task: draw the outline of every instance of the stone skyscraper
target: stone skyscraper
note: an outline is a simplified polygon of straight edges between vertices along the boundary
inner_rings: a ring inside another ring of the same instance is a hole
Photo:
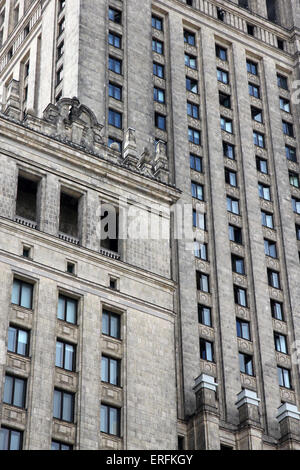
[[[0,163],[0,449],[72,449],[76,450],[119,449],[300,449],[300,392],[299,369],[300,347],[300,184],[299,180],[300,136],[300,0],[1,0],[0,5]],[[116,230],[105,238],[113,220]]]

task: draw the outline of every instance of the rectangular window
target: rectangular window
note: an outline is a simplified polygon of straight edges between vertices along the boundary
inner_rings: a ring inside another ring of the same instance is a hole
[[[194,79],[187,77],[186,78],[186,87],[187,91],[190,91],[191,93],[198,94],[198,81]]]
[[[117,74],[121,74],[122,72],[122,62],[121,60],[111,56],[109,56],[109,60],[108,65],[109,70],[116,73]]]
[[[263,114],[261,109],[257,108],[252,106],[251,109],[251,115],[253,120],[257,122],[262,123],[263,121]]]
[[[121,129],[122,127],[122,114],[119,112],[112,109],[109,109],[109,119],[108,117],[109,124],[117,128]]]
[[[296,149],[296,148],[286,145],[285,148],[286,158],[291,161],[296,162],[297,162]]]
[[[255,63],[249,60],[247,60],[247,72],[253,75],[258,75],[258,65]]]
[[[250,329],[250,323],[246,321],[239,319],[237,319],[236,322],[237,331],[237,335],[238,337],[249,341],[251,340]]]
[[[58,451],[69,451],[73,450],[73,446],[69,444],[64,443],[52,440],[51,445],[51,450]]]
[[[191,187],[192,197],[193,197],[199,200],[203,201],[204,199],[204,190],[203,185],[193,182],[191,183]]]
[[[265,254],[273,258],[277,258],[277,253],[276,242],[275,242],[265,239],[264,242]]]
[[[262,225],[269,228],[274,229],[273,214],[269,213],[266,212],[262,210],[261,213]]]
[[[207,256],[207,245],[199,242],[198,241],[194,241],[194,251],[195,257],[202,260],[207,261],[208,257]]]
[[[0,450],[6,450],[17,451],[22,449],[23,432],[8,428],[4,427],[1,427],[0,432]]]
[[[200,229],[205,230],[206,230],[206,216],[205,214],[195,210],[194,208],[193,213],[193,226]]]
[[[259,157],[256,157],[256,165],[257,171],[258,171],[264,174],[268,174],[268,164],[267,160],[263,159]]]
[[[217,71],[217,77],[218,81],[219,81],[225,84],[229,84],[229,74],[228,72],[218,68]]]
[[[26,387],[27,383],[26,379],[22,379],[14,376],[6,375],[5,378],[4,391],[3,402],[10,405],[20,408],[25,409],[26,391]]]
[[[245,264],[244,259],[240,257],[235,255],[231,255],[232,263],[232,268],[233,272],[244,275],[245,273]]]
[[[121,319],[120,315],[110,312],[106,310],[103,310],[102,319],[102,334],[112,337],[112,338],[121,339]]]
[[[240,214],[239,203],[239,201],[229,196],[227,196],[227,209],[228,211],[238,215]]]
[[[69,393],[61,390],[56,389],[54,390],[53,409],[53,417],[59,420],[71,423],[75,422],[74,421],[74,412],[75,396],[73,393]]]
[[[292,203],[293,211],[298,214],[300,214],[300,200],[294,197],[292,197]]]
[[[152,27],[160,31],[164,30],[163,29],[163,20],[160,18],[156,16],[152,15]]]
[[[164,46],[162,42],[158,40],[154,39],[152,39],[152,51],[157,53],[161,55],[164,53]]]
[[[230,159],[234,160],[235,158],[235,149],[233,145],[228,143],[224,141],[223,142],[223,151],[224,157],[230,158]]]
[[[289,369],[283,368],[278,366],[277,368],[278,374],[279,385],[282,387],[289,389],[293,388],[292,387],[291,380],[291,373]]]
[[[261,183],[258,184],[259,197],[266,200],[271,201],[271,198],[270,187]]]
[[[213,343],[210,342],[202,338],[200,340],[200,358],[207,361],[212,362],[214,361],[213,347]]]
[[[203,171],[202,162],[202,158],[195,155],[191,153],[190,156],[190,168],[198,172],[202,172]]]
[[[297,240],[300,240],[300,226],[296,224],[295,226],[296,232],[296,236]]]
[[[249,83],[248,87],[249,91],[249,95],[254,97],[258,99],[260,98],[260,90],[259,86],[255,85],[251,83]]]
[[[275,319],[282,321],[284,321],[283,308],[283,307],[282,303],[279,302],[272,299],[270,301],[272,316]]]
[[[186,30],[184,30],[184,42],[190,45],[195,46],[195,34],[190,32]]]
[[[289,180],[291,185],[297,188],[299,188],[299,175],[296,173],[289,171]]]
[[[197,68],[197,59],[196,57],[191,55],[187,53],[185,53],[185,65],[188,67],[196,70]]]
[[[154,62],[153,65],[153,74],[158,77],[164,79],[164,66],[160,64],[158,64]]]
[[[280,97],[280,109],[288,113],[292,112],[291,111],[290,105],[290,101],[284,98]]]
[[[55,366],[59,368],[73,372],[76,370],[76,346],[71,344],[66,343],[61,341],[57,341],[56,344],[56,359]]]
[[[221,117],[220,119],[221,129],[229,133],[233,133],[233,127],[232,120],[227,118]]]
[[[109,20],[115,23],[120,24],[121,24],[122,14],[122,12],[116,9],[109,7]]]
[[[17,305],[24,308],[31,309],[32,309],[33,293],[33,285],[26,282],[18,279],[14,279],[13,284],[12,294],[12,298],[11,300],[12,304]]]
[[[234,286],[234,293],[235,303],[243,307],[247,307],[247,293],[245,289],[238,286]]]
[[[282,121],[282,125],[283,131],[284,134],[290,137],[294,137],[294,133],[293,124],[290,123],[285,121]]]
[[[122,99],[122,87],[113,83],[109,82],[109,96],[119,101],[123,100]]]
[[[236,187],[237,187],[237,176],[236,172],[230,170],[226,168],[225,169],[225,182],[231,186]]]
[[[188,136],[189,142],[190,142],[196,145],[201,145],[201,135],[200,131],[197,130],[189,127],[188,130]]]
[[[268,279],[268,285],[276,289],[280,289],[280,278],[279,273],[270,269],[268,269],[267,271]]]
[[[284,354],[288,354],[287,341],[286,336],[275,332],[274,334],[274,338],[275,346],[276,351],[280,352]]]
[[[277,81],[278,87],[282,88],[286,90],[288,90],[288,81],[287,77],[283,76],[284,75],[277,74]]]
[[[72,324],[76,324],[77,322],[77,318],[78,300],[62,295],[59,295],[58,303],[58,307],[57,318],[68,323]]]
[[[248,375],[253,376],[254,375],[253,370],[253,357],[243,353],[239,353],[240,367],[240,372]]]
[[[154,88],[154,101],[161,103],[165,103],[165,91],[162,89],[155,87]]]
[[[121,42],[122,40],[121,36],[117,35],[117,34],[110,31],[108,36],[108,40],[109,44],[115,47],[120,49],[121,47]]]
[[[211,308],[203,305],[198,304],[198,319],[199,323],[210,327],[212,326],[211,312]]]
[[[160,114],[156,112],[155,115],[155,126],[159,129],[165,131],[166,131],[166,116]]]
[[[229,109],[231,109],[231,99],[230,95],[224,94],[226,93],[219,92],[219,101],[220,105],[225,107]]]
[[[242,229],[238,227],[230,225],[229,226],[229,237],[230,241],[240,244],[242,244]]]
[[[203,292],[209,292],[209,276],[205,274],[198,271],[196,273],[197,286],[197,290],[199,290]]]
[[[218,45],[216,45],[216,55],[219,59],[223,61],[227,61],[227,49]]]
[[[29,332],[19,328],[20,327],[15,327],[10,325],[8,331],[8,351],[25,357],[28,357],[29,353]]]
[[[253,131],[253,139],[254,145],[255,145],[261,148],[265,148],[265,137],[264,135],[259,133],[255,131]]]
[[[116,359],[105,356],[102,356],[101,365],[101,378],[102,382],[108,383],[115,386],[119,387],[120,385],[120,361]]]
[[[119,437],[120,435],[120,410],[121,409],[110,406],[102,404],[101,405],[101,414],[100,431],[107,434],[112,435]]]
[[[199,105],[189,102],[187,102],[187,114],[193,118],[198,120],[199,118]]]

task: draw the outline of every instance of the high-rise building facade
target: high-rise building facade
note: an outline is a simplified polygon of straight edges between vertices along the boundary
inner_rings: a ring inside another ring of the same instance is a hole
[[[298,0],[122,0],[1,0],[0,5],[0,156],[1,160],[0,187],[0,448],[49,450],[146,449],[300,449],[300,385],[299,376],[300,308],[300,184],[299,180],[300,100],[300,5]]]

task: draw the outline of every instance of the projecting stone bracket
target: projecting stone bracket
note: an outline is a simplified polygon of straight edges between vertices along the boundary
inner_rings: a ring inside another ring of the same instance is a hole
[[[300,450],[300,413],[295,405],[288,403],[284,403],[278,408],[278,412],[276,417],[279,423],[280,427],[281,437],[280,442],[281,448],[286,449]]]

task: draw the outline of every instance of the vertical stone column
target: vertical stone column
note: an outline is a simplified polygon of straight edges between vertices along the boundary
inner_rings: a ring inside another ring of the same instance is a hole
[[[49,450],[51,447],[51,435],[53,412],[54,375],[55,371],[55,347],[56,343],[55,339],[56,311],[57,288],[55,282],[47,278],[42,278],[39,282],[35,284],[35,298],[33,315],[34,323],[31,339],[31,347],[34,352],[32,356],[34,359],[31,365],[31,374],[28,386],[28,409],[27,440],[27,448],[30,450]]]
[[[37,83],[39,83],[39,52],[40,40],[37,37],[32,43],[30,50],[29,64],[28,90],[27,105],[28,110],[36,110],[37,96],[36,97],[37,89]]]
[[[78,346],[78,351],[80,358],[78,362],[79,378],[78,407],[78,428],[79,430],[77,442],[78,448],[86,450],[98,450],[100,437],[100,400],[101,396],[100,387],[101,342],[100,302],[98,297],[89,294],[84,297],[84,315],[81,316],[81,326],[82,335],[81,342]]]
[[[188,127],[187,116],[182,110],[186,110],[186,93],[183,32],[182,37],[179,31],[183,31],[182,18],[170,10],[169,17],[169,28],[171,49],[170,50],[170,83],[172,83],[171,96],[172,103],[174,132],[173,136],[174,150],[175,184],[182,192],[180,203],[185,206],[184,218],[185,228],[192,231],[192,210],[191,181],[189,160]],[[178,267],[174,267],[179,284],[180,297],[179,314],[182,339],[182,359],[185,414],[188,415],[194,413],[195,407],[195,395],[193,389],[195,377],[199,376],[200,370],[200,353],[198,329],[197,299],[194,252],[186,249],[186,243],[193,240],[191,235],[191,240],[179,239],[177,243],[178,249]]]
[[[56,2],[49,2],[47,6],[43,11],[42,22],[42,38],[48,38],[41,41],[41,62],[39,70],[39,83],[40,83],[38,99],[38,116],[41,117],[45,109],[52,100],[52,96],[54,80],[54,70],[56,35]]]
[[[202,34],[202,54],[204,58],[202,65],[206,96],[207,146],[209,168],[208,168],[212,197],[211,201],[213,218],[212,223],[212,231],[210,235],[214,237],[214,250],[216,270],[215,279],[215,289],[217,293],[215,297],[215,303],[218,307],[218,327],[222,333],[220,337],[220,348],[218,352],[220,364],[217,365],[220,376],[218,380],[220,388],[219,396],[226,404],[220,412],[223,418],[232,423],[237,423],[238,419],[235,403],[235,396],[240,388],[240,371],[237,346],[235,306],[233,292],[233,282],[230,245],[228,233],[228,217],[226,199],[224,171],[224,162],[220,121],[219,92],[218,93],[216,58],[215,53],[215,41],[213,31],[203,27]]]
[[[144,148],[151,145],[149,138],[153,135],[154,117],[153,92],[152,86],[141,87],[141,83],[149,83],[153,73],[153,67],[151,41],[152,34],[151,27],[151,1],[145,0],[143,3],[143,8],[139,8],[137,2],[133,1],[127,2],[126,18],[127,38],[127,56],[124,61],[124,65],[128,83],[127,112],[127,127],[133,127],[136,131],[137,150],[139,155],[143,152]]]
[[[256,12],[256,13],[266,18],[267,18],[267,9],[266,0],[250,0],[251,11],[252,10]]]
[[[44,193],[42,202],[41,207],[41,215],[40,226],[41,230],[52,235],[58,235],[59,222],[60,200],[60,187],[58,179],[55,175],[49,173],[46,177],[44,183]]]
[[[1,216],[6,218],[13,219],[15,215],[16,200],[18,179],[18,170],[15,161],[8,157],[1,155],[2,170],[0,174],[0,198]]]
[[[86,216],[83,222],[85,225],[85,243],[87,248],[95,251],[99,251],[100,247],[100,202],[98,193],[92,190],[88,190],[86,196]]]
[[[219,415],[216,397],[217,384],[214,379],[214,378],[205,374],[201,374],[195,381],[195,385],[194,389],[196,396],[196,414],[194,419],[195,433],[195,449],[200,450],[220,450],[219,423]]]
[[[252,289],[255,293],[255,305],[252,297],[251,302],[255,335],[253,339],[257,344],[254,349],[259,348],[261,356],[254,355],[258,391],[262,401],[261,405],[266,421],[267,431],[275,437],[278,433],[278,425],[275,419],[275,413],[280,399],[274,343],[272,318],[271,313],[266,261],[264,249],[264,239],[261,221],[260,199],[259,201],[255,149],[253,143],[253,125],[251,117],[250,102],[248,91],[248,81],[246,65],[246,58],[244,48],[238,44],[234,44],[233,49],[236,74],[236,85],[237,103],[240,123],[239,128],[242,151],[242,159],[244,178],[245,199],[247,211],[244,215],[248,225],[248,243],[251,255],[247,263],[252,262],[252,272],[248,282],[252,284]],[[272,148],[268,148],[271,157]],[[275,101],[274,94],[271,100]]]
[[[263,430],[261,424],[259,406],[260,401],[257,396],[257,392],[245,389],[238,394],[238,400],[236,404],[239,412],[239,422],[240,420],[239,431],[237,440],[239,450],[262,450],[262,438]]]
[[[282,128],[282,118],[279,106],[279,93],[276,76],[277,72],[275,62],[269,58],[265,58],[264,62],[267,98],[269,106],[269,112],[271,117],[270,124],[270,131],[274,155],[274,160],[276,163],[274,176],[277,192],[277,200],[280,214],[282,230],[280,232],[283,250],[282,255],[282,268],[281,270],[283,279],[284,293],[287,305],[291,306],[291,312],[286,312],[286,319],[290,332],[289,336],[291,349],[295,340],[299,340],[300,336],[300,314],[299,310],[300,296],[300,291],[298,279],[300,278],[300,270],[298,250],[295,231],[295,218],[292,207],[291,198],[291,185],[290,187],[288,168],[285,153],[285,145]],[[297,364],[293,364],[293,383],[298,397],[300,392],[299,381],[299,371]],[[297,125],[297,115],[295,114],[294,119],[295,127],[295,131],[299,132]],[[298,160],[299,158],[299,146],[298,148]]]
[[[280,448],[286,450],[300,450],[300,414],[296,406],[288,403],[283,403],[278,409],[277,419],[280,425],[281,436],[280,443],[281,444]]]

